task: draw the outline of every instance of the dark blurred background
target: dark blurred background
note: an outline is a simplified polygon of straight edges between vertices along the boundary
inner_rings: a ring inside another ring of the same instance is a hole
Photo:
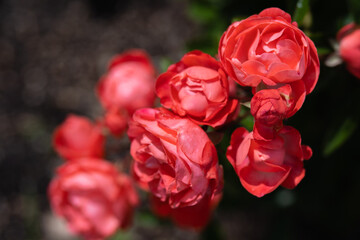
[[[197,48],[215,56],[220,36],[231,22],[259,12],[268,7],[279,7],[301,20],[301,28],[315,41],[321,60],[321,70],[319,82],[313,93],[308,96],[301,110],[285,123],[299,129],[304,143],[311,146],[314,152],[313,157],[305,163],[306,177],[293,191],[279,189],[259,200],[245,191],[228,162],[220,156],[225,172],[225,182],[224,197],[208,228],[202,233],[182,230],[151,215],[145,203],[136,214],[134,227],[127,232],[117,234],[113,239],[318,239],[359,239],[360,233],[360,153],[359,149],[360,81],[348,73],[344,65],[329,68],[322,63],[334,52],[333,42],[340,27],[352,20],[352,8],[345,1],[327,0],[300,1],[309,8],[298,6],[295,1],[285,0],[272,2],[265,0],[239,1],[231,0],[138,0],[134,1],[126,0],[61,0],[57,1],[35,0],[0,0],[0,230],[0,240],[77,239],[67,233],[63,222],[51,214],[46,194],[48,184],[61,161],[52,149],[51,136],[53,129],[64,120],[67,114],[74,113],[94,118],[103,113],[94,93],[94,87],[101,75],[105,72],[108,61],[114,55],[130,48],[143,48],[150,54],[159,72],[164,71],[169,63],[177,62],[186,51]]]

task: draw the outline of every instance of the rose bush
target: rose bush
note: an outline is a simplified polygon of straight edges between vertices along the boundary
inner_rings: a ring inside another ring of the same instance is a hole
[[[209,55],[197,50],[185,54],[179,62],[170,66],[167,71],[159,76],[156,83],[156,92],[160,99],[163,106],[171,109],[177,114],[183,117],[187,117],[198,124],[207,125],[214,127],[220,126],[233,117],[238,105],[238,101],[234,99],[229,99],[229,84],[227,76],[221,68],[219,63]]]
[[[49,186],[48,193],[51,205],[56,214],[65,218],[70,229],[75,233],[80,235],[88,240],[103,239],[113,234],[119,228],[126,228],[131,222],[134,209],[138,202],[137,194],[129,177],[123,174],[119,173],[113,165],[101,159],[86,158],[79,161],[73,162],[69,162],[57,169],[57,177],[53,179]]]
[[[102,77],[97,86],[97,94],[101,103],[105,109],[117,108],[120,109],[125,109],[129,112],[130,116],[136,109],[144,107],[152,107],[155,97],[154,87],[155,81],[155,70],[147,54],[142,50],[130,50],[113,58],[109,65],[108,72]]]
[[[311,148],[305,145],[301,145],[301,137],[299,132],[295,129],[289,126],[284,126],[273,140],[269,141],[262,141],[254,139],[253,132],[249,132],[244,128],[237,128],[232,135],[230,145],[227,151],[227,157],[240,179],[241,183],[247,191],[256,196],[260,197],[273,191],[279,186],[291,189],[298,185],[306,173],[303,167],[303,160],[311,158],[312,153]]]
[[[313,43],[297,26],[297,22],[291,22],[291,18],[289,14],[277,8],[269,8],[256,15],[251,16],[241,21],[238,21],[231,24],[220,40],[218,52],[220,60],[223,65],[226,72],[236,81],[243,86],[257,87],[261,83],[263,88],[281,86],[282,84],[300,81],[307,95],[313,90],[317,82],[319,74],[319,60],[317,55],[317,51]]]
[[[338,33],[337,37],[339,42],[340,42],[339,51],[340,55],[345,62],[346,62],[348,70],[355,76],[360,79],[360,28],[353,23],[352,23],[343,27]]]
[[[63,123],[55,129],[53,136],[53,144],[54,148],[58,153],[62,157],[67,160],[75,160],[82,157],[102,157],[104,152],[104,142],[105,140],[102,134],[100,126],[92,123],[87,118],[74,115],[69,115]]]
[[[133,118],[129,125],[128,135],[131,140],[130,152],[134,160],[133,167],[134,177],[143,189],[150,191],[154,198],[161,202],[163,206],[167,206],[172,210],[177,209],[172,216],[176,222],[180,222],[187,227],[200,228],[204,226],[208,220],[208,217],[204,218],[195,224],[191,219],[194,216],[188,215],[188,221],[178,220],[185,215],[176,215],[176,211],[184,211],[201,207],[204,216],[210,216],[210,202],[214,199],[218,199],[221,194],[223,184],[222,169],[219,165],[216,151],[214,146],[204,131],[190,120],[179,117],[164,109],[152,109],[147,108],[138,110],[134,113]]]

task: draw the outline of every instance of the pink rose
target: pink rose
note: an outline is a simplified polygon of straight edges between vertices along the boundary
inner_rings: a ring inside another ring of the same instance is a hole
[[[108,71],[101,79],[97,86],[97,93],[100,100],[105,109],[117,108],[120,109],[126,109],[130,115],[137,109],[139,108],[152,106],[155,98],[154,83],[155,85],[155,70],[147,54],[141,50],[131,50],[115,57],[110,63]]]
[[[157,94],[161,100],[161,103],[164,107],[172,109],[178,115],[189,118],[198,124],[203,125],[209,125],[213,127],[220,126],[233,117],[238,105],[238,101],[234,99],[229,99],[229,84],[227,76],[221,68],[219,63],[209,55],[196,50],[184,55],[180,62],[170,66],[167,71],[159,76],[156,83],[156,90]]]
[[[187,119],[181,118],[164,109],[154,109],[146,108],[137,110],[133,116],[133,120],[129,125],[128,135],[131,140],[131,145],[130,152],[134,160],[133,167],[134,176],[142,188],[150,191],[152,195],[165,205],[170,207],[172,210],[185,211],[190,208],[196,209],[201,204],[202,208],[207,210],[201,214],[206,216],[210,216],[210,208],[207,208],[212,200],[219,197],[221,193],[223,182],[222,169],[219,165],[216,150],[214,146],[206,134],[201,128],[191,121]],[[209,218],[208,217],[195,225],[190,219],[188,224],[184,223],[187,227],[199,228],[204,226]]]
[[[87,118],[74,115],[69,115],[63,123],[55,129],[53,136],[53,146],[60,156],[67,160],[72,160],[84,157],[102,157],[104,152],[104,142],[105,140],[102,134],[100,126],[94,124],[90,122]]]
[[[307,95],[313,90],[317,82],[319,74],[319,61],[316,48],[313,43],[297,26],[297,22],[291,22],[290,15],[278,8],[269,8],[264,10],[258,15],[253,15],[246,19],[231,24],[220,40],[218,52],[220,60],[229,76],[243,86],[257,87],[261,83],[273,87],[288,83],[299,81],[303,84]]]
[[[354,24],[353,23],[345,26],[340,30],[337,37],[340,42],[339,52],[344,61],[346,62],[348,70],[355,76],[360,79],[360,28]]]
[[[117,137],[121,136],[125,131],[127,127],[128,123],[128,116],[125,111],[120,111],[122,110],[116,108],[112,108],[106,112],[104,117],[102,121],[106,128],[108,128],[111,133],[112,134]]]
[[[126,228],[131,222],[134,209],[138,202],[137,194],[130,180],[126,175],[119,173],[113,165],[101,159],[87,159],[75,162],[69,162],[57,169],[57,176],[50,184],[48,193],[51,205],[56,214],[66,219],[70,230],[88,240],[103,239],[111,235],[119,228]]]
[[[276,89],[264,89],[259,91],[255,93],[251,100],[251,113],[254,117],[255,121],[254,130],[254,138],[260,140],[268,140],[273,138],[277,131],[281,129],[283,125],[282,121],[285,119],[290,117],[298,111],[302,105],[304,101],[305,97],[305,92],[302,84],[298,81],[293,83],[287,84]]]
[[[256,196],[261,197],[273,191],[279,186],[291,189],[298,185],[306,173],[303,167],[303,160],[311,157],[312,153],[311,148],[305,145],[301,145],[301,136],[297,130],[289,126],[284,126],[278,133],[277,137],[269,141],[262,141],[254,139],[253,132],[249,132],[244,128],[237,128],[232,135],[230,145],[227,151],[227,157],[240,179],[241,183],[247,191]]]

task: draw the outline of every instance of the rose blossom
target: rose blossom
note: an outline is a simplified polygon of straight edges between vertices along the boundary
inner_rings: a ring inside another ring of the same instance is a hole
[[[303,167],[303,160],[311,157],[312,153],[311,148],[305,145],[301,145],[301,136],[297,130],[289,126],[284,126],[273,140],[269,141],[262,141],[254,139],[253,132],[249,132],[243,127],[236,129],[232,135],[230,145],[227,151],[227,158],[234,168],[240,179],[241,183],[247,191],[256,196],[261,197],[275,190],[279,185],[291,189],[298,185],[306,173]]]
[[[72,160],[83,157],[102,157],[104,150],[104,142],[105,140],[102,134],[100,126],[94,124],[90,122],[87,118],[74,115],[69,115],[63,123],[55,129],[53,136],[53,145],[55,149],[59,155],[67,160]]]
[[[360,28],[354,24],[352,23],[345,26],[338,32],[338,36],[337,37],[340,43],[339,51],[340,55],[346,63],[348,69],[352,74],[358,78],[360,78]]]
[[[118,137],[122,135],[125,131],[127,127],[128,117],[126,113],[120,109],[114,108],[112,108],[106,112],[104,117],[102,121],[106,128],[108,128],[111,133],[113,135]]]
[[[69,162],[57,169],[57,177],[53,179],[49,187],[48,192],[51,205],[56,214],[65,218],[70,229],[75,233],[80,235],[89,240],[103,239],[113,234],[119,228],[126,228],[131,222],[134,209],[138,202],[137,194],[131,182],[130,178],[123,174],[119,173],[113,165],[101,159],[91,159],[88,158],[81,161]]]
[[[251,113],[254,117],[255,121],[254,130],[254,138],[260,140],[268,140],[273,138],[277,131],[281,129],[283,124],[282,122],[285,118],[289,118],[298,111],[303,103],[305,98],[304,89],[299,82],[294,82],[296,83],[287,84],[283,86],[276,89],[264,89],[259,91],[255,93],[251,100]]]
[[[217,207],[218,204],[221,199],[222,195],[219,194],[212,198],[208,195],[198,202],[196,205],[187,207],[176,208],[172,209],[168,203],[162,201],[158,198],[152,195],[151,201],[152,209],[158,216],[163,217],[171,217],[175,223],[179,226],[184,227],[189,227],[200,230],[206,225],[210,218],[212,210]]]
[[[167,71],[159,76],[156,83],[156,92],[160,99],[163,106],[171,109],[177,114],[183,117],[186,116],[198,124],[204,125],[208,125],[215,127],[222,125],[233,116],[238,105],[238,101],[234,99],[229,99],[229,84],[226,73],[221,68],[219,63],[209,55],[197,50],[185,54],[179,62],[170,66]]]
[[[141,50],[130,50],[113,58],[109,65],[108,72],[102,77],[97,86],[97,93],[100,100],[105,109],[115,108],[122,109],[126,109],[131,114],[137,109],[139,108],[152,106],[155,98],[154,83],[155,85],[155,70],[147,54]]]
[[[259,140],[263,140],[272,139],[278,130],[282,128],[283,124],[283,119],[285,118],[287,109],[286,102],[282,97],[277,89],[265,89],[267,90],[262,90],[256,93],[251,100],[251,113],[254,117],[255,122],[254,125],[254,138]]]
[[[174,213],[170,215],[174,220],[184,226],[195,228],[201,228],[206,224],[209,218],[211,209],[211,201],[220,198],[223,181],[222,174],[222,169],[219,165],[216,150],[214,146],[206,134],[201,128],[191,121],[187,119],[179,117],[164,109],[154,109],[146,108],[137,110],[134,114],[133,119],[129,125],[128,135],[131,140],[131,145],[130,152],[134,160],[133,167],[134,176],[143,189],[149,190],[162,206],[168,206]],[[203,211],[204,218],[200,218],[199,222],[195,223],[191,220],[192,216],[189,214],[180,215],[175,212],[197,211],[200,207]],[[180,218],[186,217],[188,221]]]
[[[313,90],[317,82],[319,74],[319,61],[316,48],[313,43],[297,26],[297,22],[291,22],[291,18],[289,14],[277,8],[269,8],[264,10],[259,14],[231,24],[220,40],[219,47],[219,58],[224,67],[225,71],[236,81],[241,85],[245,86],[256,87],[261,83],[267,86],[280,86],[285,83],[289,83],[300,81],[308,94]]]

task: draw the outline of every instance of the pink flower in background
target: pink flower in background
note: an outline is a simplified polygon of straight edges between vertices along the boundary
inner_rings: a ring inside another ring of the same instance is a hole
[[[108,128],[112,135],[119,137],[124,133],[127,127],[128,123],[128,117],[127,113],[116,108],[112,108],[106,112],[104,117],[102,121],[106,128]]]
[[[104,108],[108,110],[114,108],[125,109],[129,112],[130,116],[136,109],[144,107],[152,107],[155,97],[154,84],[155,86],[155,71],[148,55],[142,50],[130,50],[113,58],[110,63],[108,71],[101,79],[97,86],[97,94]]]
[[[303,167],[303,160],[309,159],[312,155],[311,148],[305,145],[301,145],[301,137],[299,132],[295,129],[289,126],[284,126],[273,140],[269,141],[262,141],[254,139],[253,132],[249,132],[243,127],[236,129],[232,135],[230,145],[227,151],[227,158],[234,168],[240,179],[241,183],[247,191],[256,196],[261,197],[273,191],[280,185],[287,188],[291,189],[298,185],[306,173]]]
[[[345,26],[339,31],[337,36],[338,40],[340,43],[339,51],[340,55],[345,62],[346,62],[348,70],[355,76],[360,79],[360,28],[353,23],[352,23]]]
[[[191,219],[191,214],[188,215],[188,222],[181,220],[182,225],[194,228],[201,228],[206,224],[209,218],[205,216],[210,216],[210,207],[212,199],[218,199],[221,194],[223,183],[222,169],[219,165],[216,150],[214,146],[206,134],[201,128],[191,121],[187,119],[179,117],[164,109],[154,109],[147,108],[137,110],[133,116],[133,121],[130,122],[128,133],[131,143],[130,152],[134,160],[133,167],[134,178],[136,179],[142,188],[151,192],[155,199],[161,202],[161,206],[167,206],[173,211],[185,211],[200,208],[204,210],[204,217],[200,221],[195,224]],[[173,217],[176,222],[180,217]]]
[[[111,235],[118,229],[122,229],[128,227],[131,222],[134,208],[138,203],[138,197],[136,192],[129,177],[123,174],[119,173],[113,165],[101,159],[95,159],[87,158],[74,162],[69,162],[57,169],[57,175],[52,181],[49,187],[48,192],[51,205],[56,214],[66,219],[68,225],[71,231],[89,240],[103,239]]]
[[[253,15],[241,21],[235,22],[231,25],[223,35],[220,41],[218,51],[220,60],[227,74],[241,85],[244,86],[257,87],[260,83],[273,88],[282,84],[300,81],[307,95],[313,90],[317,82],[319,74],[319,61],[316,48],[313,43],[297,26],[297,22],[291,22],[291,18],[289,14],[277,8],[267,8],[257,15]]]
[[[157,94],[161,100],[161,103],[164,107],[172,109],[175,113],[183,117],[187,117],[200,125],[208,125],[215,127],[222,125],[227,121],[232,119],[236,112],[238,101],[234,99],[229,99],[229,84],[227,75],[221,68],[219,63],[209,55],[197,50],[195,50],[184,55],[180,62],[170,66],[167,71],[159,76],[156,83],[156,90]]]
[[[88,118],[74,115],[69,115],[66,119],[61,125],[56,128],[53,135],[53,146],[60,156],[67,160],[75,160],[79,158],[86,157],[102,157],[104,152],[104,144],[105,140],[103,134],[102,136],[101,127],[92,123]]]

